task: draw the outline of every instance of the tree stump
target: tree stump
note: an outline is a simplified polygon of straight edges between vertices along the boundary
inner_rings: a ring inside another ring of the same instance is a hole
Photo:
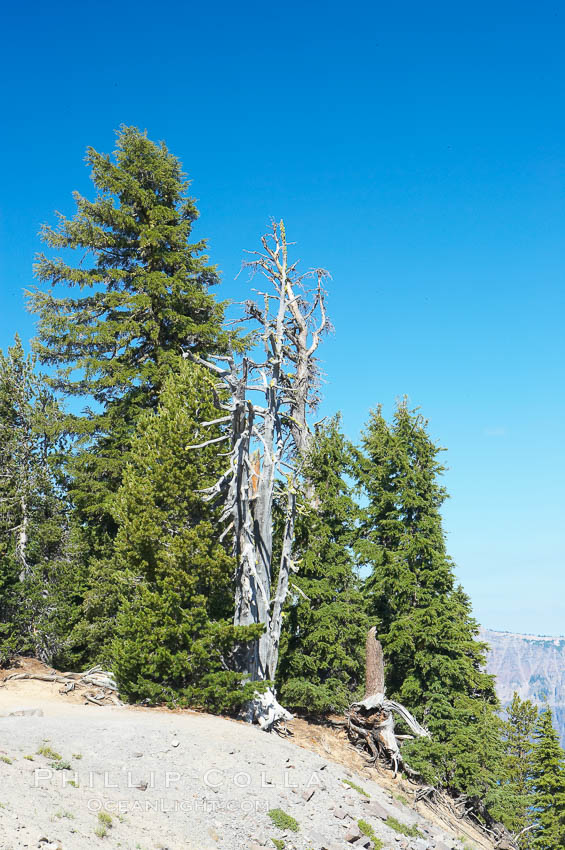
[[[351,705],[346,713],[347,726],[350,739],[356,746],[368,751],[370,755],[368,761],[372,765],[381,757],[393,768],[395,777],[399,770],[404,770],[409,776],[417,775],[405,763],[400,752],[400,742],[413,736],[395,735],[394,713],[401,717],[414,735],[421,737],[429,737],[429,733],[404,706],[385,697],[385,675],[384,657],[381,643],[376,639],[376,627],[371,627],[366,642],[366,691],[363,701]]]

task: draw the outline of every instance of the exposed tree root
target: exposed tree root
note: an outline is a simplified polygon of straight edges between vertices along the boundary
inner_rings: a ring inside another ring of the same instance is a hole
[[[346,723],[350,739],[357,747],[361,742],[361,749],[369,750],[368,764],[375,764],[378,759],[382,759],[392,767],[395,778],[399,770],[405,772],[410,778],[417,779],[419,775],[405,763],[400,752],[400,742],[413,736],[395,735],[394,713],[399,715],[416,736],[428,737],[429,733],[402,704],[385,698],[384,665],[382,646],[376,638],[376,630],[373,626],[368,633],[366,644],[366,693],[364,699],[360,702],[352,704],[346,714]]]
[[[70,672],[58,673],[36,673],[28,672],[14,673],[6,677],[3,684],[11,680],[23,680],[28,679],[59,683],[64,686],[59,689],[59,693],[64,695],[73,691],[77,688],[86,689],[84,695],[87,701],[101,706],[110,703],[119,706],[123,704],[118,697],[118,688],[112,674],[103,670],[97,666],[81,673]],[[96,686],[97,690],[94,690],[88,686]]]
[[[254,699],[249,702],[245,708],[243,714],[245,721],[252,723],[257,723],[263,731],[269,732],[274,730],[281,734],[287,735],[286,722],[293,719],[293,715],[284,708],[278,701],[273,690],[269,688],[262,693],[256,693]]]

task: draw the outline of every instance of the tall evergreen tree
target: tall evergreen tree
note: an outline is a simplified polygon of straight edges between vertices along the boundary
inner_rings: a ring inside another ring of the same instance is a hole
[[[76,538],[69,521],[68,508],[58,482],[58,458],[62,443],[57,434],[60,411],[44,380],[34,372],[34,357],[25,354],[18,336],[6,354],[0,353],[0,613],[3,642],[2,657],[5,662],[11,653],[34,654],[49,662],[60,653],[68,629],[79,613],[76,594],[81,582],[75,564]]]
[[[16,336],[14,346],[5,353],[0,353],[0,453],[2,474],[0,480],[2,512],[2,551],[6,572],[12,574],[14,580],[24,579],[30,570],[28,546],[29,540],[29,529],[35,493],[43,489],[46,475],[44,458],[39,455],[35,429],[37,417],[35,404],[38,396],[38,382],[34,373],[33,358],[25,356],[20,339]],[[7,563],[7,558],[12,562],[11,569]]]
[[[523,700],[515,692],[512,702],[506,711],[506,718],[503,724],[503,748],[504,752],[503,767],[504,778],[494,795],[495,801],[494,809],[496,817],[503,822],[510,832],[520,836],[517,841],[522,850],[531,847],[531,831],[524,831],[530,822],[532,806],[532,797],[530,784],[533,760],[533,735],[538,715],[537,707],[528,700]]]
[[[356,537],[359,510],[346,476],[352,475],[355,462],[352,448],[341,432],[339,416],[317,428],[309,449],[303,472],[308,484],[309,499],[302,507],[296,527],[295,552],[300,568],[295,576],[284,619],[278,675],[281,699],[288,708],[321,712],[341,710],[357,696],[364,677],[364,650],[368,624],[352,545]]]
[[[39,256],[35,272],[42,286],[30,293],[30,309],[39,316],[38,337],[34,345],[41,362],[57,367],[51,384],[64,395],[84,397],[96,403],[81,416],[67,416],[66,429],[82,438],[89,451],[78,452],[73,471],[73,498],[87,520],[92,519],[97,535],[116,532],[107,506],[109,497],[119,486],[135,421],[142,410],[155,408],[166,375],[178,368],[182,348],[204,351],[211,345],[218,351],[222,308],[207,290],[218,281],[215,269],[207,264],[204,241],[190,242],[191,229],[198,215],[194,200],[187,195],[188,183],[180,164],[163,143],[157,145],[135,127],[121,127],[114,158],[88,148],[86,158],[97,194],[93,201],[74,193],[77,210],[72,220],[59,216],[58,227],[44,226],[42,238],[55,251],[75,251],[78,262],[73,266],[63,257]]]
[[[531,842],[535,850],[554,850],[565,847],[565,754],[559,744],[559,736],[554,728],[551,709],[547,707],[540,714],[534,735],[534,745],[532,763],[531,788],[533,793],[532,829]]]
[[[361,475],[368,502],[364,515],[360,553],[372,570],[365,585],[370,613],[385,653],[388,694],[408,707],[431,732],[431,737],[406,745],[410,763],[428,779],[456,791],[483,797],[497,785],[501,754],[499,721],[496,715],[497,702],[492,677],[484,673],[485,646],[477,641],[478,627],[472,616],[469,599],[455,581],[453,563],[447,554],[440,510],[447,493],[438,480],[444,469],[437,458],[441,450],[428,436],[426,419],[403,403],[398,405],[391,427],[385,420],[379,407],[372,415],[362,442],[365,454]]]
[[[179,373],[172,373],[165,381],[157,411],[146,411],[139,419],[123,481],[112,506],[118,527],[113,559],[95,564],[93,586],[86,599],[87,620],[75,631],[75,641],[84,643],[114,670],[123,694],[133,700],[150,699],[201,705],[216,709],[228,709],[249,696],[249,689],[241,686],[241,675],[230,670],[232,646],[249,634],[245,629],[234,629],[231,581],[234,563],[219,540],[218,511],[197,493],[218,476],[221,464],[215,444],[198,451],[190,447],[208,438],[211,431],[200,424],[217,418],[209,378],[193,365],[183,364]],[[256,638],[257,629],[248,632]]]

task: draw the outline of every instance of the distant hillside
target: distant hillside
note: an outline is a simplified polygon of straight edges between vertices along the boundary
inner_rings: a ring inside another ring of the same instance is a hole
[[[562,744],[565,744],[565,637],[543,637],[500,632],[482,629],[480,637],[490,645],[487,668],[489,672],[497,676],[497,691],[502,704],[507,705],[511,700],[515,690],[521,698],[527,698],[540,705],[547,701],[552,708],[556,726],[560,733]]]

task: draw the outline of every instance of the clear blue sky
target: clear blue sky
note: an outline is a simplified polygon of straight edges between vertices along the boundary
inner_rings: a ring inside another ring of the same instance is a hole
[[[548,634],[565,632],[563,317],[564,313],[564,6],[560,3],[331,3],[107,3],[94,4],[29,2],[4,8],[0,48],[2,106],[0,258],[1,295],[0,346],[8,345],[16,329],[28,340],[34,328],[23,307],[22,288],[29,285],[39,226],[57,210],[72,214],[71,190],[91,191],[83,156],[87,145],[109,152],[120,122],[146,128],[151,138],[165,140],[190,173],[201,212],[198,234],[210,239],[210,255],[223,272],[222,297],[239,299],[247,289],[242,277],[235,281],[243,249],[255,247],[271,216],[283,217],[305,265],[323,265],[333,273],[330,308],[336,331],[323,350],[326,374],[324,412],[342,410],[347,434],[356,439],[371,407],[382,401],[387,413],[404,393],[429,416],[432,434],[448,449],[446,482],[452,496],[444,512],[450,550],[479,620],[487,627]]]

